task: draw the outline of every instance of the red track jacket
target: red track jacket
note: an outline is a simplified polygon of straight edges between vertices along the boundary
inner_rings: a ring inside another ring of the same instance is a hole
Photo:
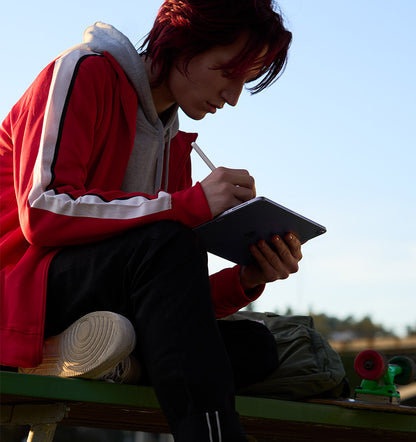
[[[100,240],[143,224],[164,219],[176,220],[191,228],[213,217],[199,182],[192,186],[190,156],[190,143],[196,139],[196,134],[179,133],[172,139],[169,166],[169,188],[154,195],[121,192],[121,186],[133,144],[136,128],[137,96],[133,87],[118,63],[108,53],[83,55],[70,53],[77,59],[73,69],[61,69],[68,59],[60,57],[45,68],[8,115],[0,128],[0,254],[1,260],[0,361],[2,365],[28,367],[39,365],[41,361],[48,266],[55,253],[62,247]],[[239,284],[239,266],[211,275],[212,298],[217,316],[222,317],[237,311],[260,295],[261,288],[249,298]]]

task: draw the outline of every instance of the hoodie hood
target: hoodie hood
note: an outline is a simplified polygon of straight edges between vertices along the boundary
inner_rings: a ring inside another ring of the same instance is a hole
[[[170,140],[177,134],[179,126],[177,111],[178,107],[174,105],[167,120],[163,125],[157,113],[153,100],[150,86],[144,63],[133,45],[127,37],[111,25],[98,22],[85,30],[81,47],[99,53],[107,52],[116,59],[128,77],[136,90],[139,102],[136,123],[136,134],[132,153],[130,157],[122,187],[122,191],[154,194],[161,188],[163,167],[166,162],[165,190],[167,187],[167,182],[170,144]]]

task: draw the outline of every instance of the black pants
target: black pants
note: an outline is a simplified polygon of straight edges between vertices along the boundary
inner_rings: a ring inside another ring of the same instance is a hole
[[[123,315],[133,323],[137,337],[137,356],[144,366],[177,442],[209,442],[219,440],[219,433],[223,442],[246,441],[235,410],[233,369],[215,317],[211,300],[206,253],[191,230],[178,223],[163,221],[144,226],[100,242],[66,248],[58,253],[52,261],[49,272],[45,330],[45,337],[58,334],[82,316],[92,311],[109,310]]]

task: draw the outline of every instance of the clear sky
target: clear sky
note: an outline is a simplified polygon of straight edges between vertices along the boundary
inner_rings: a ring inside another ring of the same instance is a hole
[[[244,91],[236,108],[227,107],[197,123],[181,115],[181,129],[199,133],[199,142],[215,165],[248,169],[255,178],[258,194],[266,196],[326,226],[328,233],[304,245],[300,271],[289,279],[270,284],[255,305],[255,310],[284,312],[289,306],[295,313],[322,312],[342,318],[352,315],[358,320],[369,314],[374,321],[403,335],[406,325],[416,326],[416,200],[415,193],[416,155],[416,34],[414,23],[416,4],[415,0],[281,0],[280,4],[294,37],[287,68],[281,79],[269,89],[253,97]],[[3,4],[0,31],[1,68],[0,73],[0,117],[1,121],[43,67],[62,51],[81,41],[84,28],[96,21],[112,23],[136,44],[150,29],[161,0],[110,2],[106,0],[60,2],[22,0]],[[209,171],[198,157],[193,157],[195,180],[202,179]],[[229,264],[211,257],[210,266],[212,271]]]

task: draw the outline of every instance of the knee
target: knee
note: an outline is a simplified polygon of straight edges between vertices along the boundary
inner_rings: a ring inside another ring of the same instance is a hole
[[[173,221],[161,221],[153,224],[153,231],[159,241],[170,243],[170,242],[177,243],[184,247],[190,247],[198,249],[202,249],[201,243],[198,237],[192,229],[179,222]]]

